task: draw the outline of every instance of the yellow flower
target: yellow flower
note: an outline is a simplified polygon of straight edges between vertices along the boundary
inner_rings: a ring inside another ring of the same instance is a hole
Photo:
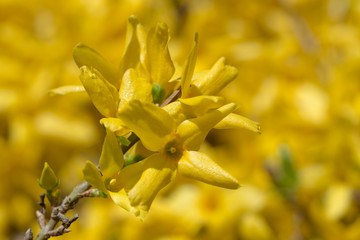
[[[114,191],[125,188],[118,193],[110,192],[110,194],[116,203],[142,219],[146,216],[151,204],[157,193],[171,181],[177,172],[182,175],[191,178],[202,181],[206,183],[226,188],[235,189],[239,187],[238,181],[221,168],[206,155],[197,151],[209,131],[214,126],[236,108],[235,103],[230,103],[196,118],[186,120],[177,126],[175,120],[164,110],[152,104],[133,100],[118,113],[118,118],[130,129],[139,136],[144,146],[154,153],[142,161],[130,165],[122,169],[116,177],[110,181],[110,189]]]
[[[235,67],[226,64],[226,58],[220,58],[209,71],[205,71],[200,74],[194,74],[198,45],[198,35],[196,32],[192,49],[185,64],[181,79],[181,87],[182,95],[179,101],[171,103],[163,108],[179,122],[180,122],[186,119],[199,116],[205,113],[209,110],[217,108],[223,105],[225,101],[224,98],[216,96],[211,96],[221,91],[225,86],[236,78],[238,71]],[[255,132],[260,133],[260,124],[237,114],[231,113],[220,121],[214,128],[221,129],[244,128]]]

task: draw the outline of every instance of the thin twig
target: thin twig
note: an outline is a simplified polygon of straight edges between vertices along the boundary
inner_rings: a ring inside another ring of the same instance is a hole
[[[29,228],[25,233],[24,240],[33,240],[33,234],[32,229]]]
[[[68,210],[72,209],[79,199],[83,197],[81,194],[89,189],[90,189],[91,185],[85,181],[84,181],[73,189],[73,190],[69,195],[65,197],[61,204],[58,206],[53,208],[50,219],[46,226],[42,228],[40,232],[37,236],[36,240],[44,240],[49,238],[53,236],[58,236],[71,231],[68,228],[72,222],[74,222],[78,217],[76,214],[73,218],[69,220],[64,216]],[[58,228],[54,229],[56,225],[59,221],[63,221],[63,225],[59,226]]]

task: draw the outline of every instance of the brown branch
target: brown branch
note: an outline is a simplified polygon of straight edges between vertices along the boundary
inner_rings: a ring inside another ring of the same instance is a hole
[[[71,231],[68,228],[78,217],[77,213],[73,218],[69,219],[65,217],[66,212],[73,208],[80,198],[85,197],[83,193],[90,189],[91,185],[85,181],[84,182],[75,187],[71,193],[68,196],[67,195],[59,206],[53,208],[50,219],[47,224],[43,227],[40,232],[37,236],[36,240],[44,240],[49,238],[53,236],[57,236],[62,235]],[[63,224],[55,229],[55,227],[60,220]],[[28,240],[30,238],[26,238],[24,239]]]
[[[33,240],[33,233],[31,229],[29,228],[25,233],[24,240]]]
[[[163,107],[167,105],[172,102],[176,101],[181,95],[181,90],[180,88],[176,90],[161,104],[160,108],[161,107]]]

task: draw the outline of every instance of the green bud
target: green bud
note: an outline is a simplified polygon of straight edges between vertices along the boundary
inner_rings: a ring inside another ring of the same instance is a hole
[[[129,155],[125,160],[124,167],[125,167],[132,164],[136,163],[144,159],[145,159],[145,157],[140,155]]]
[[[118,143],[119,141],[122,145],[127,146],[129,146],[131,143],[131,141],[127,140],[129,139],[122,136],[117,136]]]
[[[57,187],[59,182],[54,172],[48,164],[49,163],[45,162],[40,179],[38,182],[39,182],[40,187],[48,191],[52,191],[53,190]]]
[[[99,195],[103,198],[107,198],[107,194],[104,192],[103,191],[99,191]]]
[[[160,85],[155,83],[154,85],[153,83],[152,90],[153,102],[156,104],[161,104],[163,102],[165,95],[165,91],[164,87],[163,87]]]

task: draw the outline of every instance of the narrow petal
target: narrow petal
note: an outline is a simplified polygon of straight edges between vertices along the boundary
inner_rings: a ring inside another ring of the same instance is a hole
[[[179,174],[183,175],[183,176],[198,180],[206,183],[224,188],[235,189],[240,188],[237,180],[219,166],[212,160],[208,156],[203,153],[198,152],[194,151],[187,151],[183,153],[183,157],[179,160],[178,165],[178,170]]]
[[[126,71],[123,77],[123,78],[119,92],[119,94],[121,101],[119,105],[119,110],[125,106],[130,101],[135,99],[139,100],[143,102],[151,102],[152,100],[152,94],[151,96],[152,87],[150,83],[144,78],[140,77],[137,72],[133,69],[131,68]]]
[[[204,74],[200,77],[194,80],[192,84],[196,88],[198,92],[192,93],[192,95],[200,95],[198,94],[207,95],[215,95],[219,92],[229,83],[237,77],[238,71],[235,67],[226,64],[226,59],[223,57],[218,60],[211,69],[211,70]]]
[[[68,86],[63,86],[58,88],[52,89],[49,91],[49,95],[51,96],[60,95],[64,95],[72,93],[76,93],[85,92],[85,88],[83,86],[77,85],[66,85]]]
[[[181,83],[182,98],[183,97],[188,97],[190,85],[194,71],[196,62],[198,47],[198,33],[195,33],[194,42],[194,44],[190,53],[186,61],[182,76]]]
[[[120,77],[118,74],[118,72],[117,68],[109,63],[106,59],[93,49],[85,45],[86,44],[79,43],[74,47],[73,52],[73,57],[78,67],[81,68],[82,66],[86,66],[90,69],[94,68],[97,69],[104,78],[116,87],[119,87],[119,83]]]
[[[184,112],[187,116],[188,118],[195,117],[202,115],[209,111],[211,109],[215,109],[220,107],[225,103],[225,99],[223,97],[217,96],[210,96],[205,95],[201,96],[198,96],[190,98],[180,99],[179,100],[183,105]]]
[[[147,44],[146,67],[151,77],[153,83],[156,83],[160,85],[165,87],[166,85],[173,75],[175,71],[174,65],[171,59],[168,47],[169,35],[168,26],[164,23],[158,23],[156,27],[151,29],[148,35],[147,40]]]
[[[158,151],[164,144],[166,140],[166,136],[172,133],[175,129],[175,122],[169,115],[166,111],[158,107],[153,104],[147,103],[143,103],[137,100],[131,100],[122,110],[118,112],[118,118],[130,129],[140,138],[145,147],[152,151]]]
[[[150,207],[153,200],[160,190],[170,183],[175,175],[175,165],[167,160],[166,158],[162,158],[160,154],[154,154],[148,158],[143,161],[144,170],[140,178],[137,182],[128,192],[128,197],[129,197],[131,206],[137,210],[133,212],[136,216],[143,218],[147,213]],[[131,167],[132,165],[128,166]]]
[[[125,40],[125,49],[119,67],[119,75],[123,77],[123,75],[127,69],[136,67],[140,61],[140,46],[137,35],[137,26],[140,25],[138,19],[134,16],[130,16],[128,20],[127,26],[127,30]]]
[[[108,129],[113,132],[118,136],[123,136],[129,133],[130,131],[129,129],[125,127],[123,122],[118,118],[103,118],[100,120],[100,124],[104,126],[107,130]]]
[[[146,66],[147,56],[147,46],[146,37],[147,39],[146,33],[144,27],[140,24],[138,24],[136,30],[139,43],[140,51],[140,61],[143,66]]]
[[[177,133],[180,137],[184,143],[185,148],[189,150],[198,150],[201,144],[205,139],[205,138],[208,133],[215,125],[229,114],[236,109],[236,104],[232,103],[223,106],[215,110],[213,110],[201,116],[196,118],[183,121],[177,128]]]
[[[227,116],[217,124],[214,128],[219,129],[226,129],[243,128],[257,133],[261,133],[260,128],[260,124],[247,118],[237,114],[231,113]]]
[[[87,159],[86,164],[83,170],[84,178],[89,184],[103,192],[107,193],[107,191],[101,177],[101,175],[99,171],[95,165],[91,162],[88,160]]]
[[[120,171],[123,167],[124,163],[124,159],[122,151],[120,146],[114,133],[107,129],[106,134],[106,136],[103,144],[102,151],[99,162],[101,172],[105,178],[110,177],[111,177],[115,174],[119,173]]]
[[[117,89],[106,80],[102,76],[96,69],[89,69],[86,65],[80,68],[81,72],[80,74],[80,78],[85,88],[93,103],[98,110],[101,114],[107,117],[112,117],[116,115],[117,110],[119,102],[119,98]]]

